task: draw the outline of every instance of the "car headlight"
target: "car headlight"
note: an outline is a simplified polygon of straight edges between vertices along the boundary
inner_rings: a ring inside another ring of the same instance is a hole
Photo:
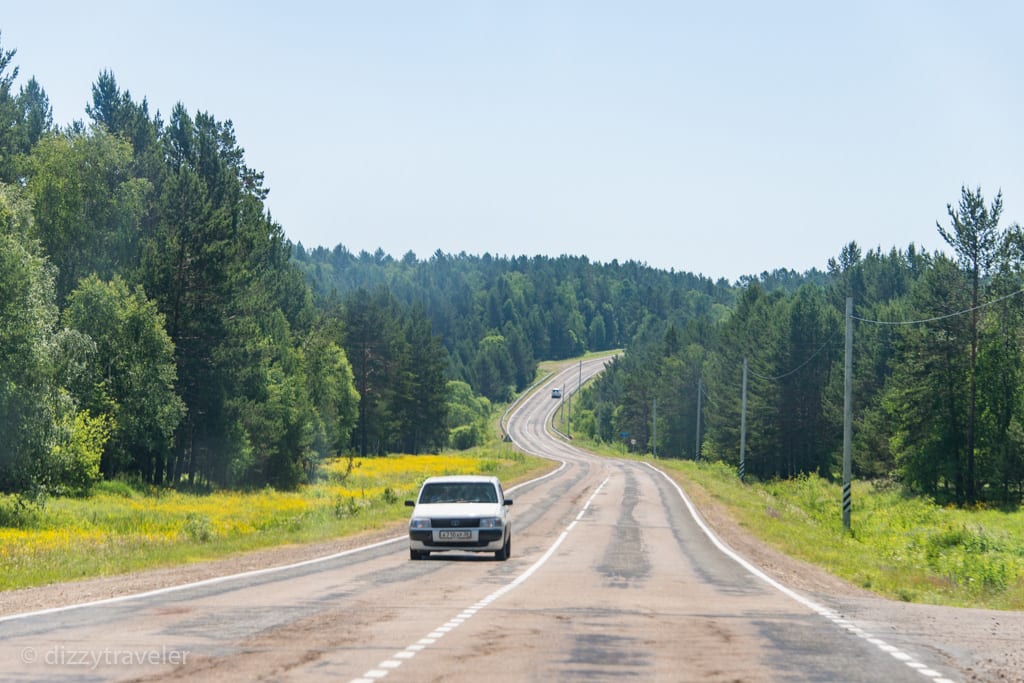
[[[410,529],[430,529],[430,520],[427,518],[412,518],[410,522]]]
[[[480,519],[480,528],[499,528],[502,526],[502,522],[501,518],[497,517],[488,517]]]

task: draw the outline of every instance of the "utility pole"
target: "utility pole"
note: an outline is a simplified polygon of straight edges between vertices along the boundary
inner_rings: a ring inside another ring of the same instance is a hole
[[[582,358],[579,363],[579,375],[577,389],[577,393],[581,391],[582,387],[582,367],[583,363]],[[571,394],[569,400],[569,411],[568,432],[568,436],[571,440]]]
[[[656,459],[657,457],[657,401],[656,397],[653,401],[653,454]]]
[[[702,386],[702,378],[698,377],[697,399],[696,422],[695,462],[700,462],[701,452],[701,428],[702,406],[702,395],[703,391]]]
[[[745,471],[746,430],[747,395],[748,373],[748,361],[745,357],[743,363],[742,387],[741,410],[740,458],[739,473],[740,480],[744,481]]]
[[[847,297],[846,302],[845,327],[845,360],[844,383],[844,420],[843,443],[843,484],[842,517],[844,530],[849,530],[851,525],[852,436],[852,351],[853,333],[852,329],[853,297]]]
[[[572,394],[570,391],[567,397],[568,406],[567,417],[567,435],[570,440],[572,438],[571,431],[571,398]]]

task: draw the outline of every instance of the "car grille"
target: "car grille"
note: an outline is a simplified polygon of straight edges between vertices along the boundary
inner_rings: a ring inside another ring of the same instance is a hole
[[[479,518],[443,518],[441,519],[431,519],[431,527],[435,529],[456,528],[479,528]]]
[[[479,531],[478,537],[478,541],[442,541],[434,542],[431,531],[411,531],[410,536],[411,540],[419,541],[428,547],[463,548],[485,547],[489,543],[501,540],[504,532],[500,529],[485,529]]]

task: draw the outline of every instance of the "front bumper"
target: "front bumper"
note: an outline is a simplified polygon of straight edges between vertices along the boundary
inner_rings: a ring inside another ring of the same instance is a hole
[[[409,530],[410,546],[411,550],[424,551],[459,550],[476,551],[499,551],[504,545],[504,529],[479,529],[474,540],[462,541],[436,540],[433,529],[415,530]]]

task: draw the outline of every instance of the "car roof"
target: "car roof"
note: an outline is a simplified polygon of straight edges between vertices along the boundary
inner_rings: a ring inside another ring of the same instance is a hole
[[[431,477],[425,480],[423,484],[432,483],[487,483],[500,484],[499,480],[496,476],[480,475],[444,475]]]

